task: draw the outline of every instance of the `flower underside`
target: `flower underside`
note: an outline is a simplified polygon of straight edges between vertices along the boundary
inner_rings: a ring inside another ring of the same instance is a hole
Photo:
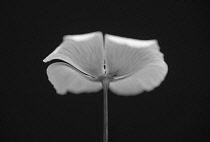
[[[107,35],[105,37],[105,42],[103,42],[101,33],[97,33],[87,36],[80,39],[78,35],[75,41],[74,36],[65,36],[63,42],[59,45],[57,49],[44,59],[44,62],[47,62],[53,59],[61,59],[67,63],[55,63],[50,65],[47,70],[48,77],[50,81],[54,86],[58,94],[65,94],[67,91],[75,93],[89,92],[96,92],[103,88],[101,83],[104,79],[108,79],[110,82],[110,89],[117,94],[137,94],[144,91],[149,91],[160,85],[160,84],[164,79],[168,71],[168,67],[163,58],[164,57],[160,50],[156,40],[130,40],[126,38],[113,38]]]

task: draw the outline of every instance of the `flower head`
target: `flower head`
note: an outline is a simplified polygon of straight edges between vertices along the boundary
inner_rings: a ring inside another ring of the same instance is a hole
[[[125,38],[109,35],[105,35],[105,41],[103,41],[102,35],[99,31],[94,33],[85,34],[81,35],[65,36],[64,35],[63,42],[49,55],[42,61],[47,62],[53,59],[59,59],[63,61],[51,64],[47,70],[47,74],[50,81],[54,86],[58,94],[65,94],[67,91],[75,93],[80,93],[87,92],[85,93],[96,92],[102,89],[102,82],[104,79],[109,80],[110,84],[109,85],[110,90],[118,94],[131,95],[139,94],[144,91],[150,91],[159,86],[164,79],[168,71],[168,67],[164,60],[163,55],[160,50],[157,40],[141,40]]]

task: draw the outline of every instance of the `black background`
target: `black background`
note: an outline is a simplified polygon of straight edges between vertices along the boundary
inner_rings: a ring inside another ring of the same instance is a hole
[[[174,1],[140,1],[136,2],[130,1],[123,2],[111,1],[79,2],[71,0],[67,2],[49,1],[42,2],[38,1],[11,1],[3,2],[1,8],[2,12],[1,25],[3,33],[1,52],[2,60],[2,69],[5,73],[2,74],[2,87],[0,97],[0,142],[13,142],[18,141],[25,142],[42,142],[83,141],[100,142],[103,138],[103,100],[102,91],[97,93],[76,95],[68,93],[67,95],[61,96],[57,95],[51,84],[47,81],[46,70],[48,64],[45,64],[41,61],[60,44],[64,35],[81,34],[89,32],[100,31],[110,34],[140,39],[157,39],[169,67],[169,71],[164,82],[152,92],[146,92],[140,95],[133,97],[126,97],[118,96],[109,91],[109,142],[150,142],[154,141],[161,142],[184,142],[188,141],[195,142],[204,142],[210,140],[209,131],[209,91],[208,62],[209,56],[207,42],[207,7],[206,3],[197,3],[190,1],[184,1],[180,2]]]

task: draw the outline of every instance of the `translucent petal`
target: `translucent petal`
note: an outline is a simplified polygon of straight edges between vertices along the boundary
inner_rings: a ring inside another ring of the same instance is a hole
[[[164,60],[163,55],[160,51],[159,45],[155,40],[141,41],[127,39],[125,40],[122,39],[118,40],[117,38],[117,42],[109,42],[106,51],[108,69],[107,74],[114,77],[116,81],[110,83],[110,89],[114,92],[118,94],[136,94],[140,93],[144,91],[149,91],[160,85],[160,84],[164,79],[168,71],[168,67]]]
[[[168,67],[166,63],[164,62],[163,62],[158,65],[149,65],[139,70],[139,71],[128,77],[119,81],[113,82],[110,83],[110,90],[116,93],[116,94],[127,95],[134,95],[142,93],[144,91],[150,91],[159,86],[164,79],[168,71]]]
[[[146,65],[153,63],[157,61],[162,61],[163,59],[163,54],[159,51],[159,47],[156,42],[153,41],[155,40],[148,40],[146,43],[148,42],[147,47],[145,43],[145,41],[141,48],[134,48],[128,45],[115,43],[110,43],[105,47],[107,47],[106,50],[107,70],[108,75],[118,77],[124,76],[135,73],[136,72],[140,69],[144,67]]]
[[[106,35],[107,39],[109,39],[111,41],[121,45],[127,45],[131,47],[139,48],[151,46],[149,45],[156,43],[156,40],[141,40],[129,38],[116,36],[110,35]]]
[[[64,60],[80,70],[93,76],[98,76],[102,74],[103,74],[103,47],[101,41],[101,36],[98,35],[92,36],[93,34],[87,39],[86,35],[85,34],[85,39],[82,35],[81,37],[77,35],[78,36],[65,36],[64,39],[63,43],[53,52],[46,58],[43,60],[46,62],[52,59],[60,59]],[[79,39],[77,38],[80,37]],[[80,39],[82,38],[83,40]]]
[[[65,94],[67,91],[75,93],[75,94],[80,93],[85,93],[96,92],[102,89],[102,86],[100,82],[94,82],[90,81],[82,74],[77,72],[70,68],[67,64],[61,63],[55,63],[53,64],[52,64],[48,67],[47,72],[48,78],[56,90],[57,93],[60,94]]]

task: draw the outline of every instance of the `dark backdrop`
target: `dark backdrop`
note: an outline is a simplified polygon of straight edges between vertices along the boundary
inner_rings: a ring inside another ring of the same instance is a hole
[[[140,39],[157,39],[169,67],[169,71],[164,82],[158,88],[151,92],[146,92],[140,95],[133,97],[121,97],[109,92],[109,142],[150,142],[154,141],[161,142],[205,142],[210,140],[209,131],[209,84],[209,76],[207,76],[209,72],[209,56],[207,42],[207,8],[206,3],[186,1],[179,2],[175,1],[155,1],[133,1],[121,2],[114,1],[77,2],[72,0],[67,2],[49,1],[42,2],[38,1],[5,1],[1,6],[1,12],[3,15],[1,19],[2,31],[3,34],[1,50],[2,62],[2,85],[0,97],[0,142],[40,142],[85,141],[98,142],[102,141],[103,123],[103,100],[102,91],[92,94],[86,94],[76,95],[68,93],[65,97],[57,95],[51,84],[47,81],[46,70],[48,64],[45,64],[41,61],[60,44],[64,35],[77,34],[81,34],[89,32],[100,31],[106,33]]]

